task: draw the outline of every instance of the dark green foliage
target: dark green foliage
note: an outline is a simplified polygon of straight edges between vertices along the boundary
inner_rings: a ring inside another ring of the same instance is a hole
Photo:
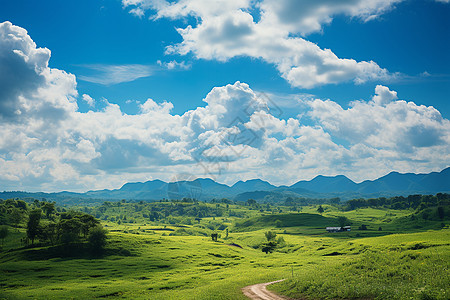
[[[318,213],[321,214],[325,211],[324,210],[322,206],[320,204],[317,210]]]
[[[269,232],[265,232],[265,236],[268,242],[269,241],[274,241],[277,235],[277,234],[271,231],[267,231]]]
[[[9,230],[8,232],[8,227],[4,225],[3,225],[1,226],[0,227],[0,238],[2,241],[2,246],[3,244],[4,239],[8,236]]]
[[[100,225],[98,225],[91,228],[90,227],[88,238],[89,248],[93,254],[101,254],[103,251],[106,244],[107,236],[107,231]]]
[[[56,241],[57,237],[57,224],[54,222],[50,222],[45,225],[41,225],[39,230],[38,237],[40,241],[45,243],[49,243],[52,245],[54,245]]]
[[[271,253],[276,249],[277,245],[277,241],[276,240],[275,241],[277,234],[271,231],[267,231],[269,232],[265,232],[265,235],[267,242],[262,244],[261,247],[262,252],[265,252],[266,254]],[[281,241],[284,242],[284,239]]]
[[[69,219],[61,219],[57,226],[59,240],[64,244],[67,244],[80,241],[79,240],[79,236],[81,232],[81,230],[82,224],[78,218],[73,218]]]
[[[338,225],[341,227],[348,226],[352,224],[352,223],[347,217],[343,216],[339,216],[337,219]]]
[[[432,195],[410,195],[406,197],[400,196],[393,197],[389,198],[382,197],[373,199],[356,199],[350,200],[345,203],[345,210],[353,210],[358,208],[371,207],[382,207],[396,209],[406,209],[410,208],[419,210],[420,211],[425,209],[429,207],[442,206],[450,206],[450,194],[443,193],[439,193],[434,196]]]
[[[445,215],[445,212],[444,207],[440,206],[437,209],[437,213],[439,218],[442,219],[444,219]]]
[[[54,201],[53,203],[48,202],[44,202],[41,206],[41,208],[45,214],[47,218],[51,218],[49,217],[56,211],[55,209],[55,205]]]
[[[263,250],[261,251],[267,253],[265,254],[272,253],[274,251],[277,245],[278,244],[274,241],[271,241],[263,244],[261,249]]]
[[[357,229],[362,230],[367,230],[367,226],[363,224]]]
[[[303,213],[292,213],[288,214],[279,214],[267,215],[251,218],[250,219],[236,222],[236,229],[248,230],[249,227],[263,228],[267,226],[276,226],[279,219],[282,223],[282,227],[308,226],[323,227],[329,226],[335,222],[335,218],[326,217],[317,214]]]
[[[21,222],[24,219],[25,213],[23,210],[15,207],[13,207],[9,209],[8,216],[8,223],[15,227],[17,227]]]
[[[27,224],[27,236],[31,241],[34,245],[34,241],[36,237],[37,237],[39,233],[40,227],[39,225],[42,213],[41,209],[35,209],[31,211],[30,210],[29,217]]]

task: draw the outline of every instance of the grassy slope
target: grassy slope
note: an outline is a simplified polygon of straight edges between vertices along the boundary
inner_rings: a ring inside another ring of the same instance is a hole
[[[356,224],[367,224],[371,230],[336,234],[326,234],[323,229],[340,213],[328,206],[323,216],[314,213],[315,207],[305,208],[302,214],[286,214],[262,216],[255,216],[249,232],[231,232],[230,239],[215,243],[207,237],[195,236],[167,236],[171,231],[152,230],[152,226],[141,224],[114,225],[108,222],[111,231],[108,246],[110,255],[97,260],[86,257],[61,258],[51,254],[47,249],[24,249],[7,252],[0,255],[0,298],[14,299],[39,298],[51,299],[66,298],[86,299],[90,298],[179,299],[245,299],[240,290],[245,285],[285,278],[291,279],[273,287],[279,291],[296,296],[308,294],[319,298],[330,297],[342,298],[363,297],[370,299],[387,292],[391,298],[423,297],[428,296],[444,300],[449,291],[449,229],[416,233],[396,234],[377,237],[366,237],[405,231],[409,228],[398,228],[405,222],[396,223],[396,218],[402,218],[410,212],[366,209],[343,213]],[[254,248],[264,241],[264,231],[274,230],[285,239],[287,245],[278,252],[267,255]],[[291,227],[275,228],[276,219]],[[120,248],[129,249],[132,256],[124,256]],[[13,247],[11,236],[4,243]],[[231,243],[240,244],[243,248],[226,245]],[[377,232],[381,223],[384,231]],[[210,222],[206,219],[201,222]]]
[[[339,245],[333,250],[340,255],[341,261],[331,260],[317,268],[306,272],[299,272],[292,278],[271,288],[290,297],[297,297],[309,295],[310,299],[347,299],[351,298],[364,299],[449,299],[450,295],[450,229],[409,234],[398,234],[381,237],[353,240]]]

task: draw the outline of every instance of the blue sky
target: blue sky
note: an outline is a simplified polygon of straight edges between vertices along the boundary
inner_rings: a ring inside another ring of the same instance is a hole
[[[321,1],[267,0],[167,1],[145,0],[102,1],[17,1],[3,1],[0,5],[0,71],[0,89],[0,132],[0,165],[4,171],[0,178],[0,189],[53,191],[65,189],[77,191],[101,188],[117,188],[127,181],[170,180],[179,176],[209,177],[228,184],[240,180],[260,178],[275,184],[289,184],[318,175],[343,174],[356,181],[376,178],[391,171],[410,172],[438,171],[448,166],[450,133],[450,4],[445,0],[369,0]]]

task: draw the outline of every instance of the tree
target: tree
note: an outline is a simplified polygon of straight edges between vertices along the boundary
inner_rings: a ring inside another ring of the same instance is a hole
[[[320,204],[317,210],[318,213],[321,214],[325,211],[324,210],[322,206]]]
[[[270,241],[268,242],[263,244],[262,247],[262,252],[265,252],[266,254],[271,253],[274,251],[277,245],[278,244],[274,241]]]
[[[2,226],[0,226],[0,238],[2,241],[2,247],[3,245],[4,239],[6,238],[9,232],[8,231],[8,227],[4,225]]]
[[[248,199],[246,202],[248,206],[251,206],[256,205],[256,200],[252,199]]]
[[[345,227],[343,226],[351,225],[351,222],[347,217],[343,216],[339,216],[337,219],[337,221],[340,227]]]
[[[51,214],[55,212],[55,203],[45,202],[41,204],[41,208],[46,215],[47,219],[50,218]]]
[[[277,235],[275,235],[277,234],[271,231],[269,231],[265,233],[265,236],[268,242],[273,241],[274,241]]]
[[[89,246],[89,247],[94,254],[99,254],[104,250],[104,246],[106,245],[107,236],[107,232],[101,225],[97,225],[89,230],[88,240]]]
[[[70,219],[62,219],[58,224],[57,228],[58,232],[58,236],[60,240],[63,244],[67,244],[78,241],[80,232],[81,231],[82,223],[77,218],[74,218]]]
[[[444,207],[440,206],[437,208],[437,212],[438,216],[441,220],[444,219],[445,216],[445,212]]]
[[[9,223],[15,227],[19,227],[18,226],[24,217],[24,211],[18,208],[14,207],[11,207],[8,213],[8,217]]]
[[[82,224],[80,229],[84,236],[86,238],[91,228],[93,228],[99,225],[101,223],[96,218],[91,215],[87,214],[81,214],[83,215],[78,215],[74,217],[78,218],[81,223]]]
[[[33,209],[29,214],[29,219],[27,223],[27,237],[31,240],[33,245],[35,239],[39,233],[40,228],[39,225],[41,217],[42,212],[41,209]]]
[[[38,233],[38,237],[40,241],[45,241],[50,242],[51,246],[52,245],[55,243],[57,231],[57,224],[53,222],[40,227],[40,229]]]

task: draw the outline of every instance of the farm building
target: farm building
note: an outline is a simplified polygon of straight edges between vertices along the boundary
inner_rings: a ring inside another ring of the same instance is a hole
[[[327,232],[338,232],[351,231],[351,226],[346,226],[342,227],[326,227]]]

